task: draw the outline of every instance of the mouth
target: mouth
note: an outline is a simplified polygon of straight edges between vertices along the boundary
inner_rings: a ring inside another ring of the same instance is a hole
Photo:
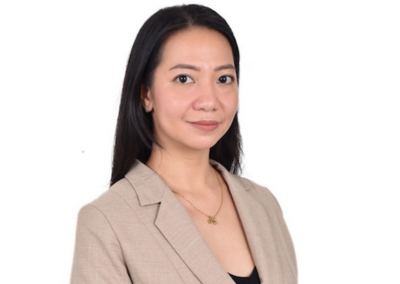
[[[198,129],[206,131],[208,131],[214,130],[218,127],[219,123],[219,122],[211,120],[203,120],[199,121],[189,122],[190,124]]]

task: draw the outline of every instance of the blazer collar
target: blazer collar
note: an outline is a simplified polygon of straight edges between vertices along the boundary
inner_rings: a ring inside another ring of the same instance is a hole
[[[166,190],[170,190],[159,175],[150,168],[138,160],[136,160],[128,172],[125,177],[126,177],[135,189],[141,206],[144,206],[161,202]],[[211,159],[209,161],[212,166],[217,170],[218,170],[227,183],[229,185],[236,182],[234,179],[233,174],[229,172],[226,168],[216,161]],[[247,186],[244,188],[247,192],[251,187]]]
[[[165,191],[169,189],[159,175],[146,165],[136,159],[134,163],[128,172],[125,176],[134,188],[137,194],[140,206],[144,206],[161,202]]]
[[[141,206],[145,206],[160,203],[157,215],[154,224],[190,269],[202,283],[209,283],[234,284],[234,282],[223,267],[210,248],[185,208],[163,181],[158,174],[141,162],[136,160],[126,177],[135,189]],[[272,230],[273,216],[268,216],[262,206],[258,201],[257,193],[251,184],[246,180],[231,173],[219,163],[210,158],[210,164],[219,171],[228,186],[243,226],[252,255],[262,283],[284,283],[273,277],[273,275],[284,273],[279,265],[282,261],[279,257],[279,253],[274,242],[274,234]]]

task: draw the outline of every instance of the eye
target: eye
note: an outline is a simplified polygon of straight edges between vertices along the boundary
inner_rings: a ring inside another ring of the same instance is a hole
[[[178,83],[185,84],[192,83],[193,81],[189,76],[185,75],[178,75],[174,80],[178,82]]]
[[[234,81],[234,78],[232,76],[224,75],[225,76],[221,76],[218,80],[219,83],[224,84],[228,84]]]

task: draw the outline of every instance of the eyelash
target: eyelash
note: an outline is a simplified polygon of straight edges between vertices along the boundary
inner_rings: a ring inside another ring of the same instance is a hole
[[[218,78],[218,83],[225,84],[233,83],[235,80],[235,78],[233,76],[229,75],[224,75]],[[179,80],[181,77],[185,77],[188,78],[193,81],[193,80],[190,76],[182,74],[179,75],[174,78],[174,81],[176,81],[181,84],[187,84],[187,82],[179,82]],[[231,81],[227,83],[221,83],[219,80],[224,77],[229,78]]]

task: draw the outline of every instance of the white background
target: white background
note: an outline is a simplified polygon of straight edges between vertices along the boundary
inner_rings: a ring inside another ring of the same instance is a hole
[[[300,284],[361,283],[400,283],[400,51],[400,11],[398,1],[373,1],[338,0],[334,1],[250,1],[199,1],[220,13],[232,27],[241,49],[241,72],[239,118],[244,144],[244,176],[269,188],[280,202],[296,248]],[[112,146],[121,89],[128,56],[137,31],[146,19],[160,8],[181,3],[168,1],[124,1],[9,1],[0,3],[0,93],[1,153],[0,160],[1,185],[0,198],[0,256],[1,264],[0,283],[69,283],[72,262],[77,214],[80,207],[94,199],[107,189],[111,170]]]

